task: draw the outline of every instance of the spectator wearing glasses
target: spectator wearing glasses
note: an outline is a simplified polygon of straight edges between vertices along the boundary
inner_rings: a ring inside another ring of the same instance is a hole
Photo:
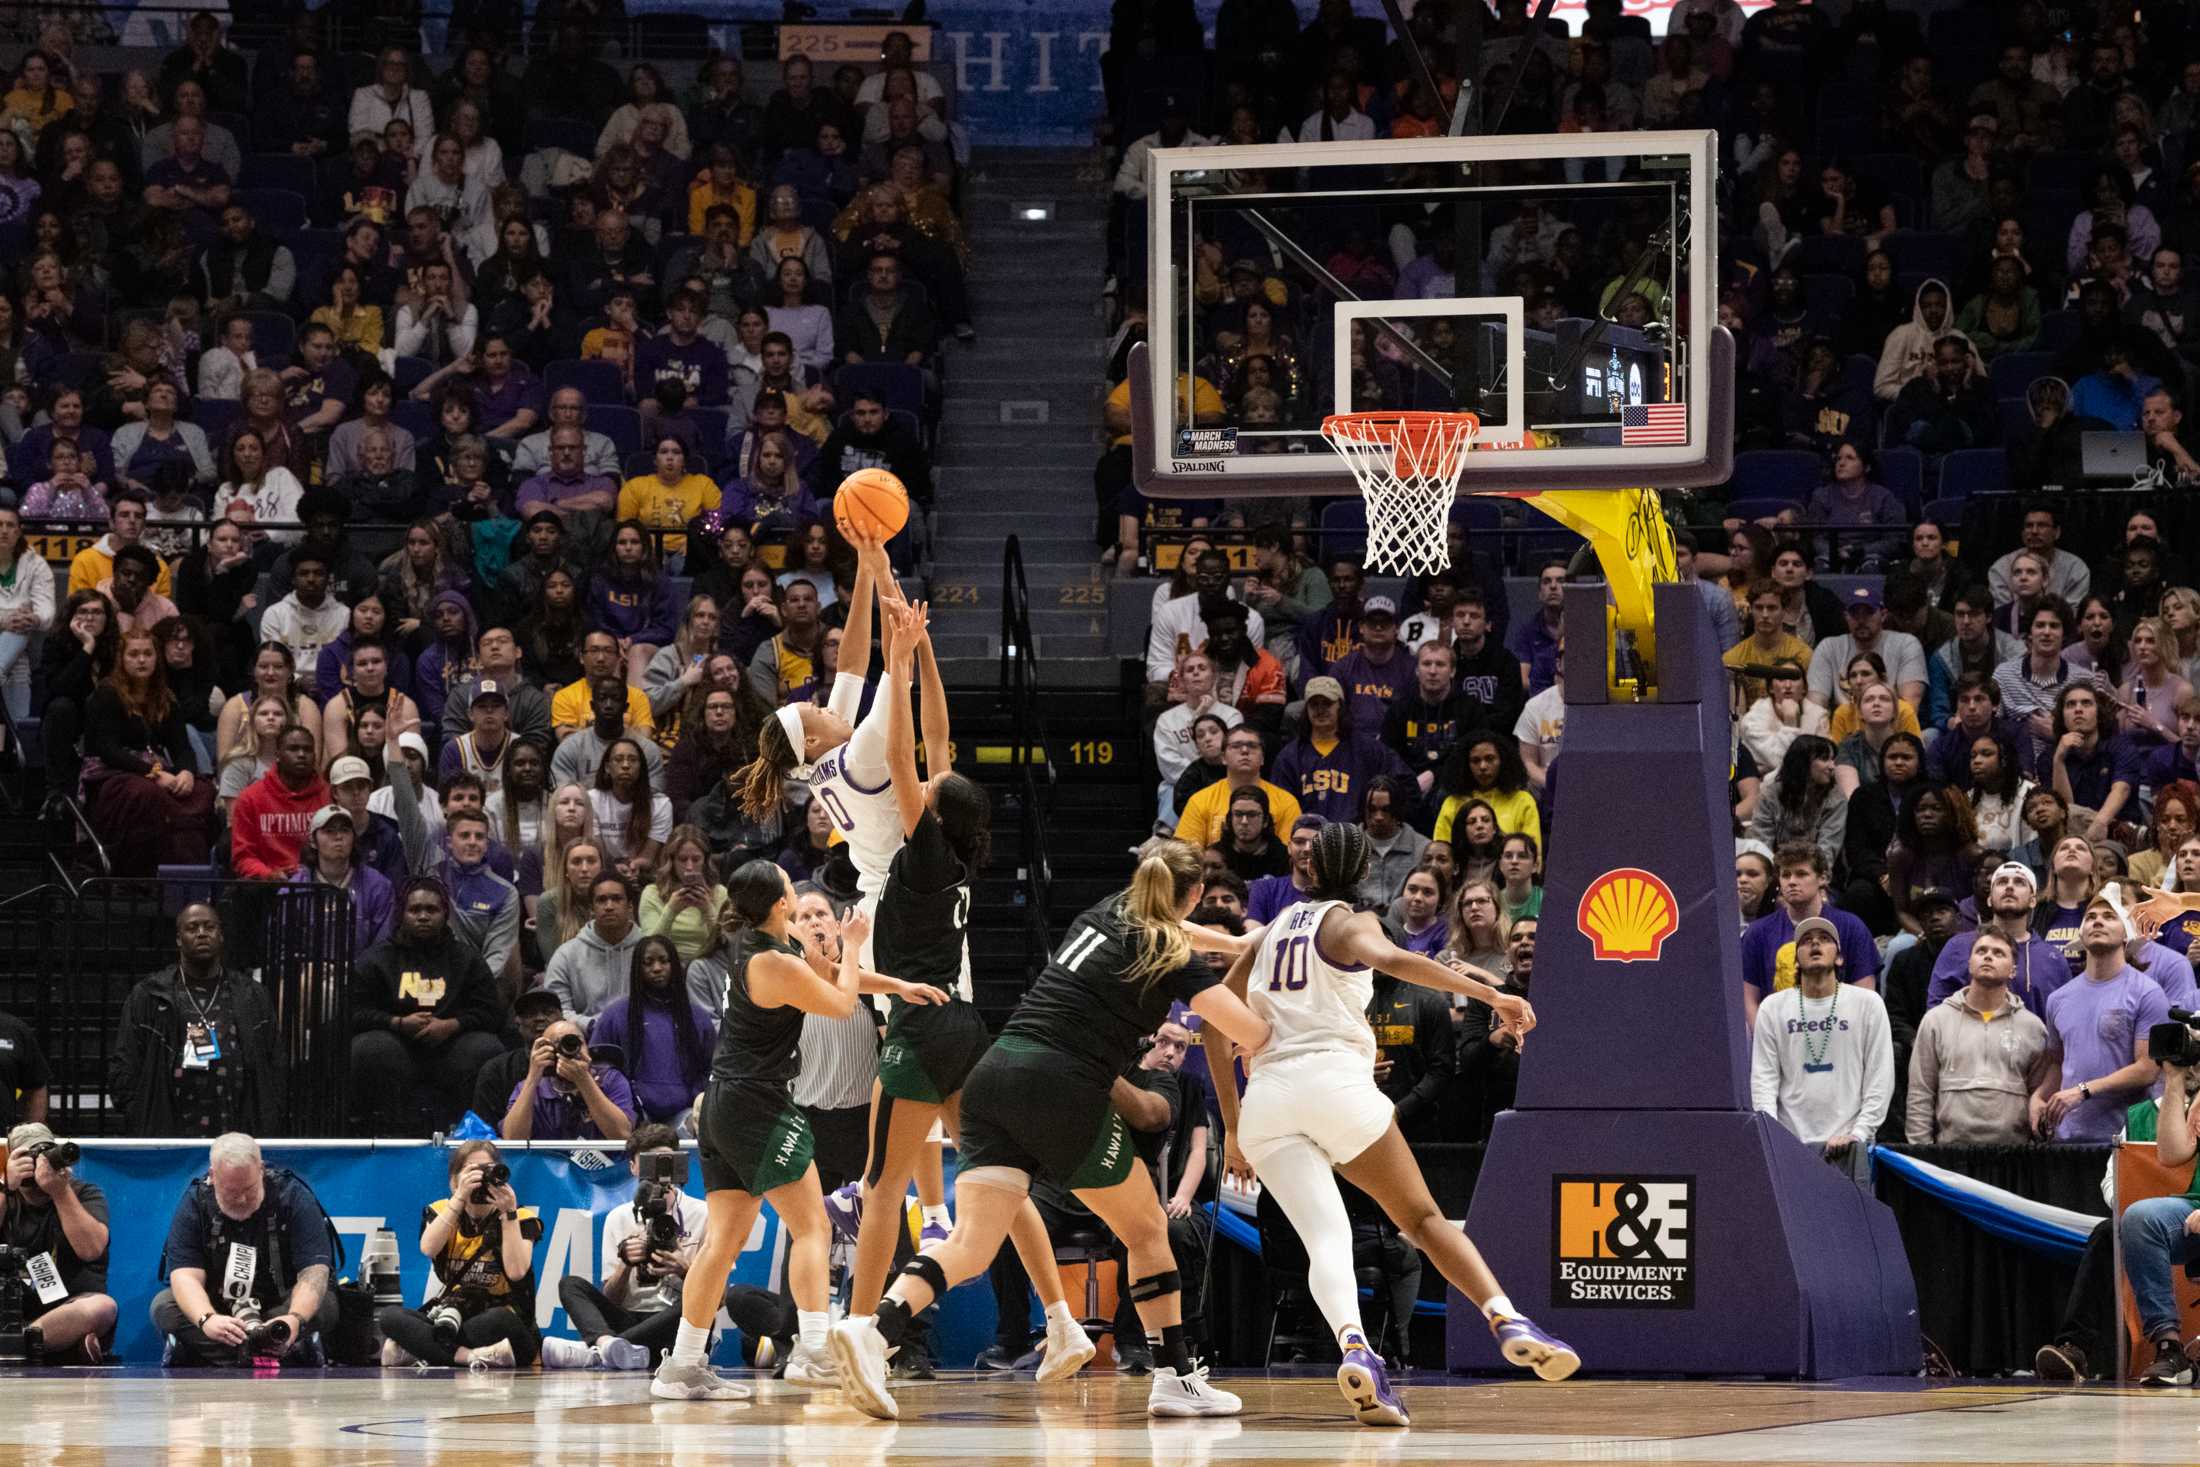
[[[1225,776],[1198,792],[1183,804],[1176,837],[1201,849],[1221,841],[1225,815],[1232,796],[1242,789],[1258,789],[1266,798],[1273,821],[1280,828],[1297,822],[1302,809],[1295,795],[1261,777],[1265,750],[1259,732],[1242,726],[1226,735],[1224,746]]]

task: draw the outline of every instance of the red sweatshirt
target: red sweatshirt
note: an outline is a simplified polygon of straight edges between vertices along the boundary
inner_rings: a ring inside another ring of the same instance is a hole
[[[317,774],[309,785],[298,789],[289,788],[273,770],[247,786],[230,810],[233,874],[240,878],[285,878],[299,866],[301,849],[312,813],[332,801],[329,788]]]

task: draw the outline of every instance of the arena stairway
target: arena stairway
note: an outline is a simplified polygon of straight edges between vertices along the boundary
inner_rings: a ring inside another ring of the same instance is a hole
[[[1120,730],[1135,727],[1120,689],[1050,688],[1040,695],[1054,775],[1050,791],[1044,765],[1033,766],[1049,872],[1047,948],[1052,946],[1075,914],[1126,884],[1130,850],[1150,833],[1154,797],[1145,760]],[[969,931],[976,1001],[996,1029],[1027,988],[1039,957],[1030,940],[1031,883],[1021,871],[1020,838],[1025,786],[1009,760],[1015,725],[993,682],[951,688],[957,768],[985,786],[993,801],[993,857],[975,892]]]
[[[978,340],[953,346],[943,418],[953,427],[942,435],[932,586],[933,629],[951,684],[986,682],[999,647],[1002,542],[1012,532],[1021,538],[1033,604],[1033,632],[1049,686],[1113,687],[1117,671],[1104,655],[1107,607],[1092,540],[1092,469],[1102,447],[1099,405],[1102,386],[1100,292],[1104,273],[1107,188],[1099,157],[1093,150],[980,149],[973,157],[965,212],[974,251],[970,280]]]

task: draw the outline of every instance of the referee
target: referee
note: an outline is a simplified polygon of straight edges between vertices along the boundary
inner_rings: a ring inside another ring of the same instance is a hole
[[[805,1014],[799,1046],[800,1071],[793,1085],[793,1100],[809,1120],[821,1187],[828,1192],[862,1176],[867,1161],[870,1095],[878,1073],[879,1030],[876,1010],[860,1001],[853,1012],[840,1020]],[[831,897],[816,883],[798,885],[794,926],[807,940],[822,927],[825,946],[838,957],[838,913]]]

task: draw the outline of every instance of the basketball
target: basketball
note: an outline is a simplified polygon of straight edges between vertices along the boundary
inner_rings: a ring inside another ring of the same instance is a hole
[[[884,541],[900,531],[908,519],[909,503],[906,489],[898,477],[884,469],[866,467],[842,480],[833,502],[835,518],[844,531],[854,530]]]

